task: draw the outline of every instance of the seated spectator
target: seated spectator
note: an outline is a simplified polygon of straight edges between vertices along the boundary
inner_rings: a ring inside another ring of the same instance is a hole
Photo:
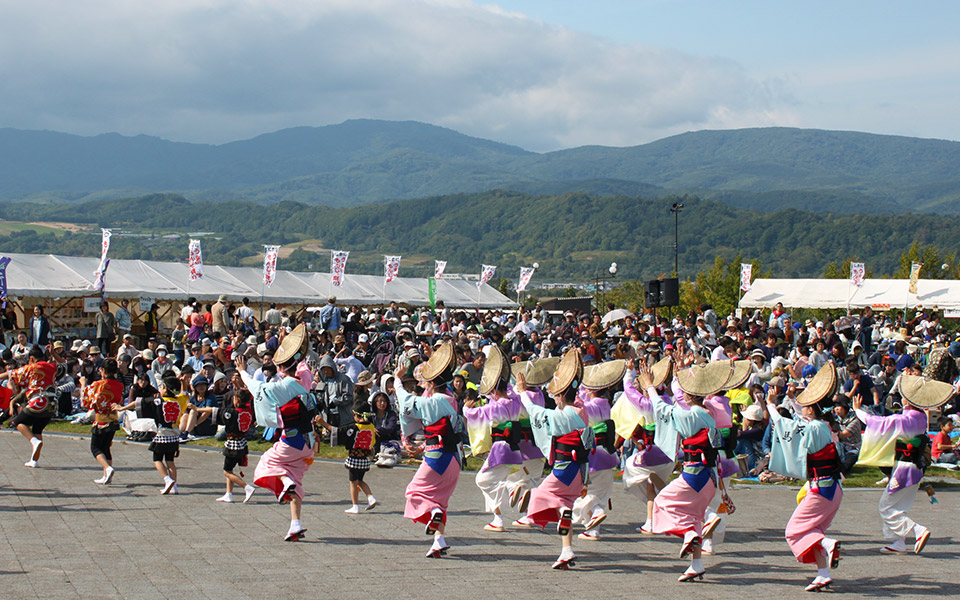
[[[841,470],[844,475],[849,473],[859,457],[861,442],[862,423],[851,409],[851,403],[849,397],[839,393],[834,400],[834,410],[838,420],[839,430],[837,434],[842,451],[840,456]]]
[[[939,431],[933,441],[931,452],[933,462],[958,465],[958,444],[953,441],[950,435],[953,428],[953,421],[948,417],[941,417],[938,421]]]

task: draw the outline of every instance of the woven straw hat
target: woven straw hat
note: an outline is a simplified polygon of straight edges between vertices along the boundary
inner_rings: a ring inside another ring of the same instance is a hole
[[[526,383],[530,386],[542,386],[550,381],[560,361],[560,357],[550,357],[540,359],[520,362],[511,364],[511,375],[515,379],[518,374],[522,373],[526,379]]]
[[[726,391],[742,387],[753,372],[753,365],[751,360],[735,360],[733,364],[734,368],[733,372],[730,378],[724,386],[723,390]]]
[[[455,355],[452,341],[448,341],[438,348],[434,350],[429,360],[423,364],[421,375],[425,381],[431,381],[445,372],[454,361]]]
[[[593,390],[600,390],[614,385],[622,379],[626,372],[626,360],[619,359],[605,362],[599,364],[588,366],[583,369],[582,387]]]
[[[305,355],[308,343],[308,338],[305,324],[301,323],[289,333],[285,335],[274,355],[273,360],[275,364],[282,365],[286,363],[292,359],[299,360]]]
[[[508,377],[510,372],[507,360],[500,348],[493,343],[490,347],[490,353],[486,360],[478,388],[478,392],[484,395],[489,394],[503,377]]]
[[[722,390],[734,372],[733,361],[719,361],[700,365],[695,365],[689,368],[678,371],[676,375],[679,386],[684,393],[695,396],[704,397],[714,395]]]
[[[583,366],[580,352],[576,349],[571,349],[561,359],[547,387],[548,394],[555,396],[562,394],[566,390],[578,379],[582,376]]]
[[[672,357],[667,356],[653,365],[651,369],[651,374],[653,378],[653,382],[652,383],[654,387],[659,387],[665,384],[669,380],[672,373],[673,362]]]
[[[804,390],[799,394],[796,399],[797,404],[801,406],[811,406],[832,395],[836,389],[838,381],[836,367],[832,362],[827,362],[809,382]]]
[[[954,388],[951,384],[919,376],[904,374],[900,382],[900,391],[903,397],[915,407],[922,409],[933,409],[945,404],[954,394]]]

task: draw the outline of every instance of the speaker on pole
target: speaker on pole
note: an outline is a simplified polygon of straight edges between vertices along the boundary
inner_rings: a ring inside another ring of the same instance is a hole
[[[664,307],[669,307],[678,306],[680,302],[679,295],[679,285],[678,278],[667,278],[660,281],[660,302],[659,306]]]
[[[646,282],[645,291],[645,304],[646,308],[656,308],[661,306],[661,280],[650,280]]]

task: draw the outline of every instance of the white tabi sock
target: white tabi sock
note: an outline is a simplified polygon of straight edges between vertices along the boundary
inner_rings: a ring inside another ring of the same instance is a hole
[[[301,522],[300,520],[292,519],[290,527],[288,534],[297,533],[302,530]]]
[[[830,572],[829,568],[818,568],[818,577],[821,577],[825,579],[830,579]]]
[[[927,529],[927,528],[917,523],[913,528],[913,532],[916,538],[919,538]]]
[[[295,482],[290,478],[286,476],[282,476],[281,478],[281,482],[283,483],[284,488],[288,487],[295,486]]]
[[[692,559],[690,567],[694,572],[699,573],[705,571],[701,559]]]
[[[498,527],[502,527],[503,525],[503,521],[502,514],[494,514],[492,519],[491,524]]]
[[[432,549],[440,549],[447,546],[443,534],[437,533],[434,537],[434,541]]]
[[[574,551],[572,546],[563,547],[560,555],[558,560],[569,560],[575,557]]]
[[[368,506],[376,503],[377,501],[375,497],[371,495],[367,497],[367,500]]]

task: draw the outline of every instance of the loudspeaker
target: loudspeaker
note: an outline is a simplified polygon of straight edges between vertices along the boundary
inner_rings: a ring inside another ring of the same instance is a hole
[[[656,308],[661,306],[661,280],[650,280],[646,283],[645,290],[645,308]]]
[[[659,306],[664,307],[671,307],[679,305],[679,283],[677,278],[668,278],[660,281],[660,302]]]

